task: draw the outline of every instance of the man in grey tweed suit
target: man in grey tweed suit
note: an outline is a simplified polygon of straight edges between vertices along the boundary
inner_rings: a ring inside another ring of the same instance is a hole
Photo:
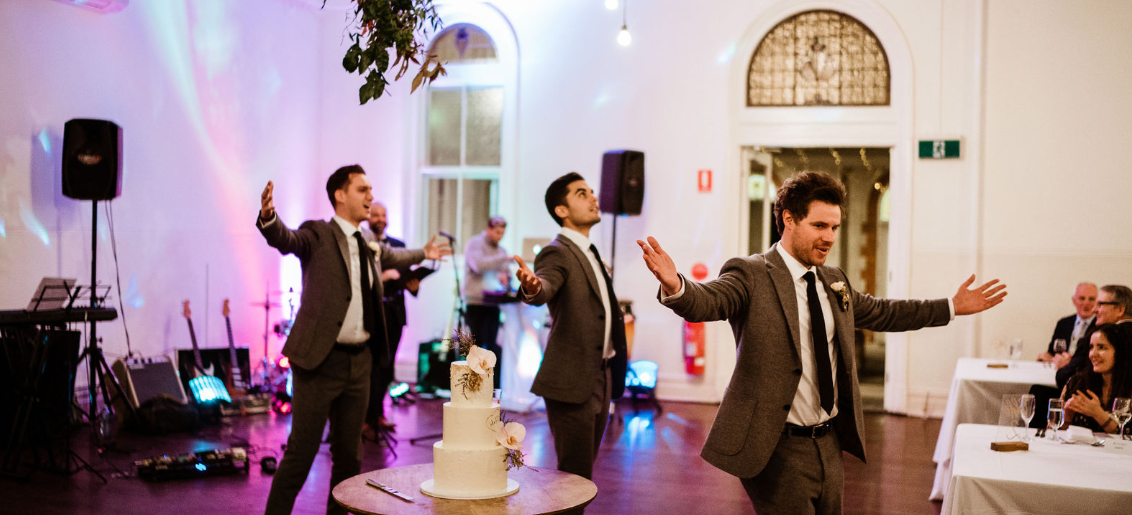
[[[291,431],[280,466],[273,479],[266,508],[268,515],[291,513],[296,496],[305,482],[319,448],[326,423],[330,421],[331,491],[335,484],[360,473],[362,428],[370,391],[369,385],[372,366],[389,361],[386,327],[382,306],[382,268],[395,268],[451,254],[449,247],[435,244],[435,236],[423,250],[395,250],[383,245],[371,250],[359,230],[361,221],[367,219],[373,197],[368,179],[360,165],[340,167],[327,181],[326,190],[336,214],[330,221],[309,220],[295,230],[288,229],[274,212],[273,185],[270,181],[261,196],[261,210],[257,225],[268,244],[284,254],[296,254],[302,266],[303,285],[300,309],[282,353],[289,358],[293,373]],[[328,495],[327,513],[347,513]]]
[[[774,217],[783,239],[763,254],[731,259],[724,265],[718,278],[702,284],[685,280],[655,238],[639,241],[646,264],[661,283],[660,301],[680,316],[692,322],[729,320],[738,346],[736,367],[700,456],[713,465],[739,478],[758,514],[840,514],[844,484],[841,450],[864,460],[863,420],[853,347],[855,327],[878,331],[904,331],[947,324],[954,316],[978,313],[1002,302],[1006,288],[995,279],[972,290],[973,274],[952,298],[927,301],[879,299],[853,290],[841,268],[823,266],[841,223],[841,208],[845,194],[843,185],[825,173],[803,172],[786,181],[778,191]]]

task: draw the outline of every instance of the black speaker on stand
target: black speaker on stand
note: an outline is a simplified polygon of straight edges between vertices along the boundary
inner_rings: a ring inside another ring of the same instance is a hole
[[[602,160],[602,174],[599,207],[602,212],[614,214],[610,264],[615,271],[617,215],[639,215],[642,209],[644,196],[644,152],[630,150],[614,150],[604,153]],[[613,270],[610,275],[612,281]]]
[[[112,200],[120,195],[122,174],[122,129],[112,121],[89,119],[72,119],[64,124],[62,167],[62,193],[69,198],[92,201],[91,308],[100,307],[102,300],[97,297],[97,201],[102,200]],[[97,394],[100,385],[99,378],[105,376],[117,391],[117,395],[126,398],[125,392],[116,380],[99,346],[97,335],[97,323],[90,323],[89,344],[79,360],[86,358],[88,363],[88,419],[93,426],[98,424]],[[106,406],[112,406],[112,398],[109,394],[106,378],[101,381],[101,390]],[[134,415],[133,405],[125,403],[130,415]]]

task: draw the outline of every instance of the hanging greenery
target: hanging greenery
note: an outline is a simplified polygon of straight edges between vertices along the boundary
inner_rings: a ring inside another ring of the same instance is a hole
[[[355,17],[348,28],[348,35],[353,44],[348,49],[343,59],[343,67],[350,73],[356,73],[365,77],[365,82],[359,89],[360,104],[365,104],[371,99],[380,98],[389,82],[386,74],[392,68],[397,70],[393,80],[398,80],[406,74],[412,63],[421,66],[412,82],[412,93],[425,82],[429,82],[446,73],[441,62],[433,55],[428,55],[426,45],[416,38],[416,32],[426,37],[430,30],[435,31],[442,25],[431,0],[351,0],[356,4]],[[392,47],[396,56],[391,66],[389,51]]]

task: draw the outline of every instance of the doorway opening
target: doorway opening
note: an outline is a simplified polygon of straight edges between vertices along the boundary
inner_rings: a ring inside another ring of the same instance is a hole
[[[882,147],[795,147],[791,148],[744,146],[741,150],[742,167],[745,177],[747,205],[747,254],[762,253],[780,239],[773,217],[773,207],[777,190],[786,179],[802,171],[824,171],[845,184],[847,195],[842,210],[842,227],[825,264],[842,268],[854,290],[881,298],[886,297],[887,289],[889,213],[890,149]],[[855,359],[857,364],[863,407],[867,411],[884,412],[885,358],[885,335],[857,328],[855,336]]]

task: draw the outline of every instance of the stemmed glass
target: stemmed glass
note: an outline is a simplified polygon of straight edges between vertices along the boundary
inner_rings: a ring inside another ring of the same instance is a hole
[[[1068,342],[1064,339],[1055,339],[1053,343],[1053,348],[1052,348],[1054,356],[1056,356],[1067,351],[1068,347]],[[1052,361],[1049,365],[1051,367],[1055,366]]]
[[[1114,398],[1112,413],[1116,420],[1120,426],[1120,437],[1124,440],[1124,428],[1127,423],[1132,417],[1132,399],[1128,398]]]
[[[1023,441],[1032,441],[1028,434],[1029,425],[1035,414],[1035,396],[1031,394],[1024,394],[1021,398],[1021,417],[1025,422],[1023,433]]]
[[[1013,360],[1019,360],[1021,357],[1023,349],[1023,340],[1020,338],[1015,338],[1011,340],[1009,348],[1010,358]]]
[[[1047,428],[1052,428],[1054,432],[1053,437],[1054,441],[1060,441],[1058,434],[1058,430],[1064,422],[1064,402],[1060,399],[1051,399],[1049,402],[1049,406],[1047,418]]]

